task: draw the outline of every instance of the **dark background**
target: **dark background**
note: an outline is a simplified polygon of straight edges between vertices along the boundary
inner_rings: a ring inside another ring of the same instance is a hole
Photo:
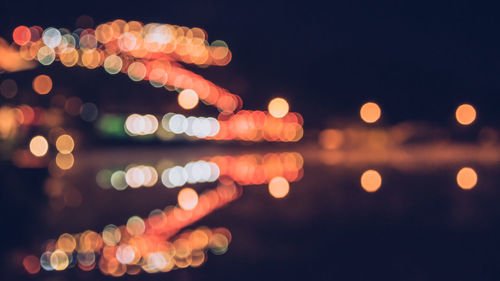
[[[281,96],[288,98],[292,109],[305,115],[306,127],[324,127],[326,116],[341,116],[356,117],[360,106],[369,99],[378,102],[383,110],[383,122],[396,123],[407,120],[425,120],[445,126],[453,123],[454,108],[467,101],[477,107],[480,124],[497,125],[500,120],[496,110],[500,88],[499,75],[500,50],[498,5],[461,0],[457,1],[198,1],[165,1],[150,3],[146,1],[100,2],[4,1],[0,14],[2,21],[0,35],[10,40],[12,30],[19,25],[33,25],[75,28],[75,20],[82,14],[91,16],[96,24],[116,19],[137,20],[144,23],[157,22],[204,28],[208,33],[210,42],[217,39],[226,41],[233,53],[233,59],[227,67],[214,67],[204,70],[193,69],[222,86],[242,96],[245,109],[264,109],[271,98]],[[123,74],[110,78],[102,68],[92,70],[73,68],[70,72],[57,62],[50,66],[35,70],[49,73],[62,72],[57,77],[65,77],[68,89],[84,91],[81,95],[105,107],[112,95],[126,98],[124,104],[135,97],[134,90],[154,100],[162,90],[132,82]],[[152,103],[136,101],[134,110],[143,106],[144,110],[164,112],[175,98],[165,99],[162,95],[159,108],[153,109]]]

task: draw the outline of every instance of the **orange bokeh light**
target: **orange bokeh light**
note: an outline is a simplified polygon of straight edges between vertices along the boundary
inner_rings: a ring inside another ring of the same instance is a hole
[[[476,118],[476,111],[472,105],[468,104],[462,104],[457,108],[456,113],[456,118],[458,122],[462,125],[468,125],[472,123],[473,123]]]
[[[367,170],[362,174],[361,179],[361,185],[365,191],[370,192],[374,192],[378,190],[380,188],[382,181],[381,175],[375,170]]]
[[[457,174],[457,183],[459,187],[465,190],[468,190],[474,188],[477,183],[478,178],[476,173],[475,170],[469,167],[463,167]]]
[[[32,85],[34,91],[41,95],[44,95],[48,94],[51,90],[53,85],[52,81],[50,77],[46,75],[38,75],[33,81]]]
[[[366,103],[362,106],[360,111],[360,115],[363,121],[367,123],[375,123],[381,116],[381,110],[379,106],[375,103],[373,102],[369,102],[367,103]]]

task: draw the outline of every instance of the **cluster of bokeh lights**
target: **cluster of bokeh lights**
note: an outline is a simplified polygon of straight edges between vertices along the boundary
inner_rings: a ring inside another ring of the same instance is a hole
[[[214,189],[206,191],[199,195],[193,188],[184,188],[178,193],[178,206],[167,206],[164,210],[156,209],[151,212],[148,218],[133,216],[129,218],[126,224],[121,226],[107,225],[101,233],[89,230],[75,234],[64,233],[56,240],[50,240],[46,242],[44,251],[39,259],[31,255],[26,256],[23,261],[23,265],[27,272],[35,275],[41,268],[47,271],[60,271],[77,266],[82,270],[89,271],[97,267],[106,275],[121,276],[125,274],[134,275],[142,271],[149,273],[166,272],[176,269],[190,267],[197,267],[204,263],[207,257],[207,250],[218,256],[225,253],[231,240],[231,233],[225,228],[210,229],[206,227],[199,227],[194,230],[187,230],[177,234],[183,228],[197,221],[215,210],[236,199],[241,195],[241,191],[234,185],[221,185]]]
[[[69,30],[65,28],[19,26],[13,32],[13,40],[19,47],[19,56],[28,62],[37,61],[45,67],[59,60],[66,67],[78,66],[93,69],[101,67],[110,75],[122,73],[135,82],[148,81],[151,86],[177,93],[177,103],[182,110],[193,110],[201,103],[213,106],[219,110],[217,118],[188,116],[178,113],[169,113],[162,115],[134,113],[122,118],[121,129],[130,136],[146,136],[155,134],[165,140],[171,139],[174,134],[214,141],[231,140],[258,142],[297,142],[304,137],[303,118],[299,113],[291,112],[289,103],[279,96],[268,103],[267,111],[243,110],[242,98],[185,68],[184,63],[203,67],[228,65],[233,55],[225,41],[216,40],[209,44],[207,33],[202,28],[153,23],[146,24],[136,21],[126,21],[118,19],[92,28]],[[99,186],[119,190],[152,187],[160,183],[169,189],[180,187],[177,196],[177,205],[154,210],[147,219],[132,215],[123,226],[107,225],[101,233],[89,230],[75,234],[64,233],[56,240],[49,240],[44,247],[44,253],[39,257],[29,255],[24,258],[23,265],[27,272],[34,274],[43,269],[60,271],[76,266],[85,271],[98,267],[103,274],[115,276],[134,275],[142,271],[150,273],[165,272],[175,269],[200,266],[207,260],[207,251],[217,254],[226,253],[232,235],[228,229],[200,227],[179,233],[182,229],[241,196],[241,186],[266,184],[270,195],[278,199],[286,197],[290,191],[290,183],[300,180],[303,175],[303,157],[295,151],[282,153],[246,154],[237,156],[219,155],[181,165],[166,167],[132,164],[119,170],[100,170],[96,179]],[[53,165],[63,171],[70,170],[74,165],[75,138],[71,134],[60,130],[52,136],[37,135],[30,138],[27,153],[41,161],[53,153],[51,145],[55,146]],[[42,116],[51,112],[21,104],[15,107],[1,106],[0,138],[5,139],[15,135],[20,125],[42,125]],[[80,115],[86,121],[94,121],[97,117],[97,107],[90,103],[83,104],[79,97],[64,99],[64,111],[73,116]],[[327,128],[319,133],[319,145],[326,150],[339,150],[346,142],[346,134],[339,128]],[[383,183],[381,173],[373,168],[361,172],[360,187],[369,194],[379,191]],[[369,101],[360,106],[359,118],[370,127],[382,120],[382,109],[375,101]],[[463,167],[456,174],[456,184],[464,190],[473,189],[478,183],[477,171],[470,167]],[[477,118],[476,108],[469,104],[462,104],[455,110],[455,120],[462,126],[470,126]],[[32,80],[32,90],[40,96],[53,95],[53,79],[42,73]],[[0,82],[0,94],[7,99],[15,97],[18,91],[16,82],[10,78]],[[211,183],[219,180],[219,186],[199,194],[195,188],[183,186],[204,183]],[[47,193],[57,193],[49,188]]]
[[[242,106],[241,98],[216,85],[200,76],[185,69],[178,62],[197,65],[201,67],[212,65],[226,65],[230,62],[232,55],[226,43],[220,40],[216,40],[209,44],[206,32],[199,28],[192,28],[157,23],[144,24],[137,21],[130,21],[116,20],[98,26],[94,29],[90,28],[71,31],[64,28],[59,29],[51,27],[44,29],[38,26],[29,27],[19,26],[14,30],[13,35],[14,42],[20,46],[20,56],[28,61],[37,60],[43,65],[49,65],[58,59],[64,66],[71,67],[77,65],[91,69],[102,66],[110,74],[126,73],[132,81],[149,80],[152,86],[158,88],[162,87],[180,92],[178,98],[179,105],[185,109],[191,109],[195,107],[200,99],[207,104],[216,106],[221,112],[233,112]],[[41,93],[47,91],[45,86]]]

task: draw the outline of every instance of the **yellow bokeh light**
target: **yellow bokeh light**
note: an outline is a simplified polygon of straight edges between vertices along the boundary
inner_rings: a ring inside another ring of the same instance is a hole
[[[74,158],[72,154],[70,153],[66,154],[60,153],[58,153],[55,160],[58,167],[63,170],[68,170],[72,168],[74,163]]]
[[[367,170],[362,174],[361,179],[361,185],[365,191],[370,192],[374,192],[376,191],[380,188],[382,181],[381,175],[375,170]]]
[[[145,224],[143,220],[140,217],[136,216],[132,216],[134,217],[130,217],[127,222],[126,228],[128,232],[129,233],[134,236],[138,236],[143,234],[145,230]]]
[[[468,104],[462,104],[457,108],[456,113],[456,118],[458,122],[462,125],[468,125],[472,123],[473,123],[476,118],[476,111],[472,105]]]
[[[128,75],[130,79],[137,82],[142,80],[145,78],[147,71],[146,66],[142,63],[137,61],[132,63],[131,63],[128,68]]]
[[[72,152],[74,148],[74,143],[73,139],[70,135],[66,134],[62,134],[64,135],[59,136],[56,141],[56,147],[59,152],[63,154],[67,154]]]
[[[123,63],[122,59],[118,56],[114,55],[109,55],[104,61],[103,67],[104,65],[105,71],[111,74],[116,74],[120,72],[122,68],[123,64]]]
[[[362,106],[360,111],[360,115],[363,121],[367,123],[373,123],[377,121],[381,116],[381,110],[379,106],[376,103],[372,102],[367,102]]]
[[[190,89],[184,89],[179,93],[178,98],[178,103],[182,108],[186,109],[190,109],[195,108],[199,101],[199,98],[197,94],[194,90]]]
[[[42,157],[43,156],[47,153],[48,149],[48,143],[44,136],[36,136],[31,139],[29,146],[30,150],[32,154],[38,157]]]
[[[76,247],[76,241],[74,237],[71,234],[65,233],[61,235],[57,241],[57,248],[67,253],[71,253]]]
[[[285,178],[281,177],[276,177],[272,179],[271,179],[268,186],[269,192],[273,197],[278,198],[282,198],[286,196],[289,192],[289,184],[287,180]]]
[[[103,242],[107,245],[109,246],[113,246],[117,245],[120,241],[121,237],[121,232],[119,228],[117,226],[113,225],[107,225],[104,229],[102,233]]]
[[[102,24],[96,27],[95,33],[96,39],[100,42],[105,44],[109,42],[113,39],[113,32],[114,34],[112,27],[108,24]]]
[[[180,207],[185,210],[191,210],[195,208],[197,206],[198,202],[198,195],[196,191],[191,188],[184,188],[179,192],[178,197],[178,202]]]
[[[77,50],[74,49],[63,52],[59,56],[62,64],[68,67],[71,67],[77,64],[79,58],[79,54]]]
[[[56,250],[51,254],[50,259],[50,266],[56,270],[59,271],[63,270],[67,268],[69,264],[69,259],[67,255],[64,251],[60,250]]]
[[[268,110],[271,115],[276,118],[281,118],[285,116],[289,111],[289,105],[287,101],[285,99],[281,98],[273,98],[275,99],[271,100],[268,106]]]
[[[477,179],[477,174],[474,169],[473,169],[469,167],[463,167],[457,174],[457,182],[460,188],[467,190],[474,188],[477,183],[478,177]]]

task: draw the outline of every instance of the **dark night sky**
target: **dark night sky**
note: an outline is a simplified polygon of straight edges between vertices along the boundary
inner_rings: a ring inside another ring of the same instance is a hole
[[[50,4],[46,1],[28,4],[22,1],[8,1],[0,13],[2,18],[1,36],[11,39],[10,33],[17,25],[36,25],[74,28],[76,18],[83,14],[91,15],[97,24],[119,18],[146,22],[158,22],[201,27],[207,30],[210,41],[221,39],[226,41],[233,52],[233,59],[229,66],[210,68],[199,72],[220,85],[241,95],[247,109],[263,109],[272,97],[280,95],[290,99],[292,110],[303,113],[308,127],[321,127],[325,125],[324,116],[337,116],[356,117],[361,104],[368,100],[374,100],[382,106],[385,123],[393,124],[404,120],[426,120],[445,126],[452,124],[453,111],[460,103],[469,102],[477,107],[479,114],[479,124],[497,126],[500,118],[495,112],[500,90],[499,74],[500,52],[498,7],[478,4],[474,1],[389,1],[328,1],[305,1],[294,3],[287,1],[268,1],[261,3],[250,1],[217,2],[213,1],[163,1],[155,4],[144,1],[124,4],[82,1],[69,4]],[[97,85],[110,84],[127,90],[132,83],[123,77],[113,81],[101,69],[90,78]],[[133,88],[144,92],[155,91],[152,87],[143,85]],[[67,74],[76,79],[86,69]],[[65,68],[59,65],[47,72]]]

